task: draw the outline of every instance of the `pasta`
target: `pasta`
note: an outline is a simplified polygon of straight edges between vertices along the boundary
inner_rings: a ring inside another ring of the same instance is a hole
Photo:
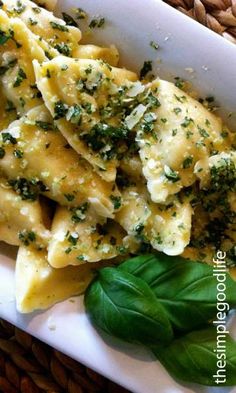
[[[56,6],[57,0],[1,0],[0,6],[0,240],[19,247],[16,264],[16,301],[18,311],[24,313],[49,307],[59,301],[83,292],[92,280],[96,269],[118,263],[128,255],[154,250],[170,255],[178,255],[211,263],[217,248],[227,252],[227,264],[235,278],[236,208],[236,169],[235,136],[213,112],[174,84],[157,78],[153,80],[139,80],[135,72],[119,67],[119,52],[114,45],[106,47],[80,43],[82,35],[76,20],[64,13],[64,20],[55,17],[51,11]]]
[[[3,178],[0,182],[0,240],[12,245],[18,246],[21,244],[29,244],[32,242],[39,248],[46,248],[50,237],[50,233],[44,226],[41,208],[40,204],[38,200],[31,202],[24,200],[12,190],[7,185]]]
[[[50,307],[56,302],[61,301],[69,297],[77,295],[83,292],[91,281],[94,276],[91,265],[85,265],[78,267],[68,267],[60,269],[54,269],[47,263],[47,255],[44,250],[40,251],[22,246],[20,246],[16,263],[16,301],[18,311],[22,313],[29,313],[36,309],[44,309]]]
[[[182,254],[190,239],[192,210],[191,206],[187,198],[183,198],[183,201],[175,201],[168,206],[158,206],[148,199],[148,195],[143,187],[131,187],[126,189],[122,195],[123,201],[123,206],[116,215],[116,219],[124,228],[128,233],[136,238],[136,241],[143,241],[149,244],[151,244],[154,249],[164,252],[169,255],[175,255]]]
[[[86,137],[92,129],[95,134],[98,127],[102,128],[101,115],[101,108],[106,106],[110,95],[118,92],[120,84],[126,83],[127,80],[135,80],[137,75],[126,70],[118,69],[113,69],[105,63],[86,59],[76,60],[59,56],[49,62],[45,62],[40,66],[38,62],[34,62],[37,84],[42,94],[47,107],[54,118],[58,127],[71,146],[80,154],[93,165],[96,171],[107,181],[115,181],[116,169],[118,162],[116,158],[108,157],[111,148],[108,144],[101,148],[101,151],[97,152],[98,147],[101,142],[97,141],[96,146],[87,141]],[[119,119],[111,118],[112,132]],[[82,83],[81,94],[78,86],[78,82]],[[85,82],[86,86],[82,87]],[[63,85],[63,89],[59,88]]]
[[[46,58],[43,50],[37,43],[34,36],[20,20],[14,18],[10,19],[4,12],[0,10],[0,24],[2,33],[6,41],[4,45],[0,46],[0,60],[2,69],[1,76],[2,91],[10,104],[10,108],[15,109],[19,115],[23,115],[27,111],[33,107],[41,104],[41,99],[36,86],[35,85],[35,77],[32,64],[33,59],[37,58],[40,61],[44,61]]]
[[[12,123],[8,129],[0,134],[0,141],[2,138],[2,148],[4,152],[4,156],[0,161],[0,170],[8,179],[13,188],[21,195],[24,193],[25,198],[31,199],[37,194],[42,193],[61,204],[67,206],[76,207],[88,200],[102,216],[108,217],[112,217],[114,209],[111,197],[118,197],[119,193],[115,190],[113,186],[104,182],[99,176],[94,173],[88,163],[85,163],[75,152],[68,148],[67,142],[54,126],[52,118],[44,106],[40,106],[33,109],[23,118]],[[15,150],[20,151],[20,157],[13,153]],[[22,182],[24,182],[24,186],[22,191]]]
[[[26,0],[18,2],[17,0],[4,0],[2,8],[10,17],[19,17],[25,25],[29,27],[32,32],[46,41],[54,48],[62,52],[66,52],[73,56],[76,54],[78,48],[78,44],[81,38],[81,32],[77,27],[71,26],[67,26],[64,21],[56,17],[50,12],[42,8],[36,6],[33,2]]]
[[[62,207],[58,208],[54,217],[52,225],[52,238],[50,241],[48,251],[48,260],[51,266],[55,268],[60,268],[69,265],[80,265],[86,262],[97,262],[101,260],[107,260],[115,257],[126,251],[123,239],[126,235],[125,231],[115,222],[108,221],[102,217],[97,215],[93,208],[87,204],[83,204],[80,209],[70,209]]]
[[[191,186],[196,180],[196,175],[194,172],[194,167],[198,161],[208,157],[215,151],[225,151],[229,150],[232,142],[231,136],[226,127],[223,126],[222,121],[213,114],[208,111],[198,102],[167,81],[157,80],[151,84],[152,91],[155,91],[159,101],[159,105],[155,112],[157,118],[153,133],[146,133],[138,129],[137,140],[140,147],[140,155],[143,166],[143,173],[147,180],[147,185],[153,201],[159,203],[165,203],[169,201],[169,197],[177,193],[184,187]]]

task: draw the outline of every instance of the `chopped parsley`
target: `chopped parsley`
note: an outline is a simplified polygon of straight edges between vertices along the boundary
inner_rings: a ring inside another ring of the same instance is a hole
[[[66,116],[68,110],[68,106],[65,104],[64,104],[61,100],[56,103],[55,102],[54,111],[54,119],[57,120],[61,118],[65,117],[65,114]]]
[[[81,123],[82,109],[80,105],[76,104],[75,105],[70,107],[67,112],[66,116],[66,120],[71,122],[73,124],[79,124]]]
[[[14,105],[11,101],[7,100],[6,109],[5,107],[6,112],[10,112],[16,110],[15,106]]]
[[[49,80],[51,78],[51,74],[49,69],[48,68],[46,72],[46,76]]]
[[[75,258],[78,259],[80,261],[84,261],[85,259],[86,258],[82,255],[80,255]]]
[[[157,243],[158,244],[162,244],[163,242],[162,238],[161,237],[159,233],[155,238],[155,240]]]
[[[111,194],[110,198],[113,204],[115,210],[119,209],[121,206],[121,197],[112,195]]]
[[[180,177],[178,173],[168,166],[166,164],[164,167],[164,173],[166,178],[170,181],[174,183],[180,180]]]
[[[178,131],[177,129],[172,129],[172,136],[176,136]]]
[[[33,12],[37,14],[41,13],[41,11],[40,7],[32,7]]]
[[[36,238],[36,236],[35,232],[31,231],[23,230],[18,233],[18,237],[21,242],[26,246],[27,246],[31,245],[29,244],[35,242]]]
[[[62,12],[63,20],[65,21],[66,25],[71,26],[78,27],[78,24],[71,16],[64,12]]]
[[[182,78],[178,77],[173,78],[175,79],[175,86],[179,88],[179,89],[183,89],[185,86],[185,82]]]
[[[10,134],[11,133],[6,132],[2,132],[1,134],[3,143],[7,143],[15,145],[16,143],[17,145],[17,139]]]
[[[16,149],[15,151],[14,149],[13,155],[17,158],[21,159],[22,158],[24,153],[22,153],[24,152],[18,149]]]
[[[211,189],[215,191],[232,191],[236,189],[236,167],[234,162],[231,158],[227,157],[222,157],[217,163],[210,168],[211,184]]]
[[[85,220],[86,218],[86,213],[88,209],[90,203],[86,202],[85,203],[78,207],[72,208],[70,210],[72,213],[71,219],[74,223],[78,223]]]
[[[146,62],[145,60],[141,70],[140,71],[140,79],[144,79],[145,76],[151,71],[152,71],[152,61],[148,60]]]
[[[182,109],[178,107],[177,107],[173,109],[174,113],[177,115],[182,112]]]
[[[183,124],[182,122],[181,125],[182,127],[186,128],[195,122],[193,120],[192,118],[185,117]]]
[[[71,49],[66,43],[63,42],[59,43],[58,43],[53,47],[58,50],[58,52],[66,56],[70,57],[71,55]]]
[[[20,105],[23,109],[25,105],[25,101],[23,97],[20,97],[19,99]],[[34,99],[34,96],[33,97]]]
[[[127,249],[125,246],[117,246],[116,248],[119,253],[119,254],[123,255],[127,253],[128,250]]]
[[[92,19],[90,23],[89,22],[89,27],[90,29],[97,28],[102,28],[100,27],[104,26],[105,22],[105,18],[103,17],[99,18],[96,18]]]
[[[104,123],[96,123],[91,129],[89,133],[81,134],[80,139],[84,141],[92,150],[96,152],[100,152],[100,156],[105,160],[109,160],[117,155],[118,151],[118,147],[117,145],[119,141],[123,141],[128,139],[129,133],[129,129],[125,127],[115,127],[111,125]]]
[[[55,130],[55,128],[54,124],[53,124],[49,122],[41,121],[37,121],[36,119],[35,124],[35,125],[45,131],[50,131]]]
[[[5,154],[5,149],[2,147],[0,147],[0,159],[4,158],[4,157],[6,153]]]
[[[62,71],[66,71],[68,69],[68,65],[64,64],[61,66],[61,69]]]
[[[13,87],[19,87],[23,81],[23,80],[27,79],[27,76],[22,68],[19,68],[19,70],[16,78],[14,82]]]
[[[202,128],[199,126],[197,126],[199,133],[203,138],[208,138],[209,136],[208,132],[203,128]]]
[[[159,46],[156,42],[152,40],[151,42],[150,40],[150,45],[153,49],[158,50]]]
[[[69,31],[68,27],[67,27],[64,25],[58,23],[54,21],[50,21],[50,24],[52,28],[63,32],[67,32]]]
[[[76,233],[74,234],[68,233],[67,238],[67,239],[73,246],[77,246],[76,245],[78,241],[78,237],[79,237]]]
[[[76,18],[79,19],[85,19],[87,17],[87,13],[81,8],[77,8],[75,12],[76,14]]]
[[[25,178],[18,177],[17,179],[12,179],[8,181],[8,183],[16,192],[18,194],[21,196],[22,200],[29,200],[33,201],[37,199],[38,195],[40,192],[44,192],[49,190],[44,184],[42,181],[33,178],[29,180]]]
[[[12,34],[8,34],[5,32],[1,30],[0,31],[0,45],[4,45],[11,37],[12,39]]]
[[[182,163],[184,169],[186,169],[190,167],[191,167],[191,166],[193,162],[193,157],[191,156],[186,157],[183,161],[183,165]]]
[[[35,20],[33,20],[30,16],[29,20],[29,24],[32,26],[36,25],[39,23]]]
[[[24,12],[26,8],[26,6],[22,4],[23,3],[19,0],[17,2],[17,7],[14,8],[14,12],[17,12],[15,13],[20,14]]]
[[[72,194],[64,194],[64,196],[67,200],[69,202],[73,201],[75,198],[76,197]]]
[[[221,132],[221,137],[224,139],[228,137],[229,135],[228,131],[225,130]]]
[[[185,103],[183,102],[187,101],[187,97],[185,96],[177,96],[175,93],[174,96],[176,99],[178,101],[182,103]]]
[[[117,172],[116,181],[117,186],[121,189],[123,189],[128,187],[133,184],[132,183],[130,180],[128,175],[119,168],[118,168]]]
[[[7,65],[4,65],[0,66],[0,75],[4,75],[9,69],[14,67],[17,63],[17,59],[12,59],[14,60],[9,61]]]

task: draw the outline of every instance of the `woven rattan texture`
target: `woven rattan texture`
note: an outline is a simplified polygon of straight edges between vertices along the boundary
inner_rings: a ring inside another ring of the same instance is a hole
[[[129,393],[127,390],[122,388],[70,358],[11,325],[0,319],[0,392],[5,393],[70,393]]]
[[[201,23],[232,42],[236,44],[236,0],[166,0],[164,1],[176,8],[180,11]]]

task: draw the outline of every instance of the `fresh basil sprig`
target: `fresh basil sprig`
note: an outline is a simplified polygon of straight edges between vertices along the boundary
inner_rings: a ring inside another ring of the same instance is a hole
[[[160,348],[154,352],[157,357],[172,376],[178,379],[210,386],[217,385],[216,378],[212,377],[217,374],[217,362],[220,361],[221,365],[225,362],[226,378],[221,380],[220,386],[232,386],[236,385],[236,342],[227,333],[225,337],[225,352],[223,351],[219,352],[217,357],[217,351],[216,346],[217,342],[216,329],[214,326],[207,329],[193,332],[173,341],[171,344],[164,348]]]
[[[165,311],[151,290],[145,282],[126,272],[121,271],[115,268],[103,268],[98,273],[98,277],[87,290],[85,296],[85,306],[91,320],[94,324],[108,333],[129,342],[140,343],[149,346],[158,345],[158,343],[165,344],[169,343],[173,338],[173,334],[171,325]]]
[[[225,339],[226,345],[225,356],[217,353],[217,341],[216,328],[209,324],[215,316],[217,311],[217,281],[213,274],[212,267],[199,262],[188,261],[180,257],[171,257],[158,253],[151,255],[146,255],[133,258],[123,263],[116,268],[104,268],[99,271],[97,277],[87,290],[85,296],[85,306],[93,323],[110,334],[129,342],[140,343],[150,347],[157,357],[174,378],[216,387],[217,383],[213,376],[217,371],[217,360],[225,360],[227,376],[225,386],[231,386],[236,384],[236,342],[226,334]],[[225,281],[226,289],[226,301],[232,308],[236,303],[236,284],[228,274]],[[177,339],[173,339],[172,326]],[[201,326],[208,327],[204,330],[198,330]],[[187,334],[188,330],[197,330],[192,332]]]
[[[201,262],[190,261],[178,256],[172,257],[159,253],[155,254],[145,255],[132,258],[119,265],[118,269],[129,273],[145,281],[155,294],[159,302],[162,304],[166,311],[174,329],[181,332],[187,332],[203,326],[210,321],[216,316],[217,310],[216,306],[217,300],[217,279],[213,276],[213,267]],[[225,282],[226,288],[225,294],[228,304],[232,307],[236,305],[236,283],[227,273]]]

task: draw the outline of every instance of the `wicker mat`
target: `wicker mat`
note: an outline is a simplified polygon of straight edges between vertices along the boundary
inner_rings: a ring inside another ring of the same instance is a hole
[[[16,328],[12,325],[0,319],[0,392],[5,393],[58,393],[129,393],[127,390],[122,388],[98,374],[36,339]],[[234,43],[236,43],[236,0],[166,0],[166,2],[214,31]]]
[[[3,320],[0,320],[0,392],[5,393],[41,393],[45,392],[50,393],[129,393],[129,392],[70,358],[36,339]]]
[[[176,8],[180,11],[201,23],[214,31],[230,41],[236,44],[236,0],[165,0],[165,2],[171,5]]]

